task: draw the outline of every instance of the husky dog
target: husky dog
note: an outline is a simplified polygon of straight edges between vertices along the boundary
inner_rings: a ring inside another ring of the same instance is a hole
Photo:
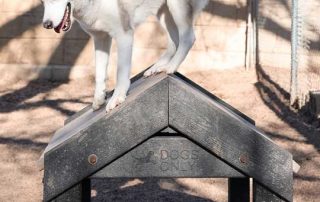
[[[133,37],[134,29],[150,15],[156,15],[162,26],[167,32],[168,40],[168,48],[160,58],[144,75],[149,76],[162,72],[171,73],[175,72],[186,57],[195,40],[193,25],[196,17],[206,5],[209,0],[42,0],[45,9],[43,21],[43,26],[48,29],[54,29],[58,34],[62,31],[68,31],[71,27],[75,19],[85,31],[93,37],[95,49],[96,72],[94,100],[92,106],[94,110],[99,109],[105,102],[106,74],[108,63],[112,38],[114,38],[118,46],[118,57],[117,82],[113,95],[107,104],[106,111],[108,112],[124,101],[130,85],[130,77]]]

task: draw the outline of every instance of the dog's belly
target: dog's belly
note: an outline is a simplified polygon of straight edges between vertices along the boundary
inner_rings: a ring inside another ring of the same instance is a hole
[[[148,16],[152,15],[156,15],[161,6],[165,3],[165,0],[139,0],[135,1],[129,0],[111,0],[107,1],[97,1],[95,5],[90,9],[88,8],[75,16],[80,25],[86,32],[90,34],[94,34],[97,32],[108,32],[112,37],[116,37],[121,32],[133,29],[145,20]]]

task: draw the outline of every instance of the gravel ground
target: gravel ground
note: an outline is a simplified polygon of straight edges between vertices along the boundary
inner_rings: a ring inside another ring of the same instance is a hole
[[[0,201],[42,201],[42,179],[43,173],[36,169],[36,162],[55,130],[63,126],[63,121],[68,117],[92,102],[93,84],[92,79],[84,79],[65,83],[43,82],[38,81],[28,82],[22,81],[10,86],[0,85],[0,179]],[[267,75],[288,75],[288,70],[270,69],[266,73],[258,69],[249,71],[235,70],[198,72],[185,75],[236,108],[255,120],[257,125],[261,129],[280,146],[290,151],[301,167],[299,173],[295,175],[294,192],[295,202],[320,201],[319,189],[320,185],[320,137],[319,122],[310,120],[304,115],[296,113],[288,108],[288,95],[287,91],[288,81],[279,76],[272,78]],[[121,179],[102,182],[98,180],[93,183],[92,198],[96,201],[101,201],[102,196],[108,196],[108,201],[227,201],[226,180],[212,179],[152,179],[148,180],[140,179]],[[110,87],[114,82],[110,81]]]

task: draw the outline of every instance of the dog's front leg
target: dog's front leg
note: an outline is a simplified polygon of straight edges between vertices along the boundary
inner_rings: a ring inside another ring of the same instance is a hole
[[[110,36],[108,34],[104,33],[101,33],[93,35],[95,50],[95,91],[93,103],[92,106],[94,111],[100,108],[105,102],[105,98],[106,94],[105,95],[106,83],[106,75],[109,58],[111,44],[112,40]]]
[[[131,64],[132,56],[133,36],[133,32],[129,31],[125,33],[117,36],[116,39],[118,47],[118,57],[117,78],[116,87],[113,95],[108,103],[106,107],[106,111],[108,112],[115,108],[115,107],[123,102],[124,102],[125,98],[126,98],[127,92],[130,86],[130,80]]]

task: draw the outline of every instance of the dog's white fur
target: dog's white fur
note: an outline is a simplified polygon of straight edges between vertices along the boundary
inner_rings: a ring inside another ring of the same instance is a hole
[[[109,58],[111,42],[112,37],[116,40],[118,47],[118,58],[117,81],[116,87],[113,95],[106,106],[106,110],[110,111],[125,100],[130,84],[130,77],[133,37],[134,29],[150,15],[156,15],[164,29],[167,31],[168,39],[168,47],[166,51],[154,65],[149,70],[145,72],[145,76],[149,76],[161,72],[172,73],[176,71],[187,55],[195,40],[193,28],[193,23],[196,17],[205,6],[208,0],[43,0],[45,9],[43,21],[51,20],[53,23],[53,27],[57,27],[62,20],[67,4],[71,2],[72,18],[79,22],[82,28],[93,37],[95,48],[96,74],[96,83],[93,104],[93,109],[97,109],[105,103],[106,73]]]

